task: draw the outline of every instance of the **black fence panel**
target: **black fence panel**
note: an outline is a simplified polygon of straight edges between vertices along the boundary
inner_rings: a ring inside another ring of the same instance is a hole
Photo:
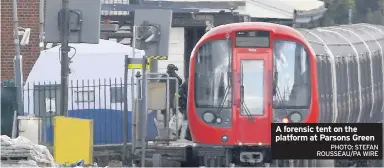
[[[12,127],[14,111],[15,111],[17,107],[16,96],[16,88],[13,81],[2,81],[1,84],[1,135],[6,135],[10,137],[11,137],[12,133]]]
[[[123,116],[124,98],[123,93],[124,83],[122,78],[110,78],[106,79],[99,79],[69,80],[68,107],[68,117],[72,117],[93,120],[94,141],[94,145],[121,144],[123,140]],[[62,114],[60,110],[60,84],[48,81],[44,82],[26,83],[24,87],[24,107],[26,115],[33,115],[42,118],[42,133],[40,136],[44,144],[48,145],[52,145],[54,140],[54,126],[53,117]],[[131,141],[132,122],[131,109],[131,99],[130,88],[128,88],[128,121],[129,127],[127,131],[128,133],[128,142]],[[148,139],[154,139],[157,135],[157,130],[153,119],[148,121]],[[155,113],[148,114],[148,118],[154,118]],[[132,85],[128,82],[129,87]]]

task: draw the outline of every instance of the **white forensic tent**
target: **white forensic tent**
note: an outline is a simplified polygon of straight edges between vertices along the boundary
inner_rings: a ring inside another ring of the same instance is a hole
[[[76,96],[70,96],[74,94],[74,89],[78,92],[80,88],[87,89],[89,80],[92,87],[95,80],[95,85],[102,85],[105,79],[107,79],[107,85],[115,83],[115,78],[119,79],[116,83],[120,84],[120,83],[124,75],[124,64],[125,54],[132,58],[132,47],[107,40],[100,39],[99,44],[70,44],[68,45],[76,49],[71,49],[68,57],[72,57],[70,65],[69,83],[69,87],[76,87],[72,89],[70,88],[68,94],[69,100],[68,105],[74,107],[71,103]],[[24,111],[27,113],[37,113],[36,110],[42,111],[42,107],[33,107],[37,104],[41,105],[40,101],[34,100],[34,98],[37,99],[36,94],[33,90],[36,85],[46,85],[60,84],[61,75],[60,54],[60,46],[57,46],[48,50],[42,51],[31,71],[24,87],[28,91],[24,91],[24,100],[25,104]],[[103,102],[110,99],[108,95],[99,96],[98,91],[94,91],[94,97],[99,100],[94,100],[93,104],[88,103],[84,106],[98,106],[102,106],[96,102]],[[135,58],[142,58],[144,54],[144,51],[135,49]],[[55,99],[59,98],[59,89],[56,95]],[[128,73],[130,84],[131,69]],[[130,96],[130,85],[128,88],[128,96]],[[86,81],[82,88],[82,80]],[[107,103],[107,106],[112,106],[111,103]],[[131,101],[128,101],[131,108]],[[54,106],[58,106],[57,101]],[[111,83],[109,83],[109,79],[111,79]],[[100,84],[98,80],[102,81]]]

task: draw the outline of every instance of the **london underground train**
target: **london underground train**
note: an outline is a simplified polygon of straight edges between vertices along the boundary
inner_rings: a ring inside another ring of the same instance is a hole
[[[271,129],[271,122],[296,123],[350,123],[381,122],[383,110],[383,64],[384,28],[380,26],[367,24],[359,24],[311,29],[295,29],[287,26],[269,23],[255,22],[245,22],[224,25],[214,28],[205,34],[198,42],[192,52],[190,60],[187,112],[192,139],[195,144],[195,155],[199,165],[210,166],[227,166],[231,163],[242,165],[251,165],[265,163],[270,161]],[[294,162],[299,166],[319,166],[314,162]]]

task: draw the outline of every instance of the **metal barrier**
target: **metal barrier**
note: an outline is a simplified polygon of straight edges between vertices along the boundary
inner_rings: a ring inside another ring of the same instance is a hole
[[[147,121],[147,115],[140,115],[140,113],[148,114],[148,110],[155,110],[153,111],[165,110],[166,111],[163,122],[164,128],[167,134],[165,138],[161,136],[161,131],[158,131],[160,138],[151,141],[165,142],[167,143],[177,140],[179,135],[178,131],[179,123],[177,118],[176,121],[176,137],[171,139],[171,131],[168,124],[170,122],[172,109],[174,110],[176,117],[177,115],[178,104],[178,100],[175,96],[174,100],[170,100],[171,94],[171,89],[175,89],[175,93],[178,93],[178,85],[174,88],[170,88],[170,82],[173,81],[178,84],[177,78],[173,77],[169,77],[169,75],[165,73],[147,73],[147,78],[148,88],[142,88],[143,83],[143,79],[139,73],[135,76],[138,80],[137,88],[138,88],[137,97],[133,113],[133,131],[132,137],[134,137],[132,141],[132,154],[137,154],[136,149],[143,148],[148,140],[146,137],[144,143],[141,139],[145,133],[146,128],[141,125],[136,124],[140,121],[142,123]],[[146,110],[138,107],[142,103],[143,103],[143,101],[147,101],[148,105]],[[170,107],[170,101],[174,101],[174,107]],[[166,76],[164,77],[149,77],[151,76]],[[159,80],[165,80],[165,82],[160,82]],[[157,80],[155,83],[153,80]],[[144,93],[147,93],[144,97]],[[139,144],[139,140],[141,143]]]
[[[134,127],[132,137],[133,137],[131,153],[133,158],[139,155],[135,153],[137,148],[141,148],[140,160],[141,166],[145,166],[145,160],[146,144],[148,140],[146,132],[148,110],[164,110],[166,111],[163,122],[164,127],[167,131],[168,135],[165,139],[165,141],[169,142],[171,137],[169,128],[167,126],[169,121],[168,119],[170,115],[170,87],[169,89],[170,80],[175,80],[176,84],[178,82],[176,78],[171,78],[168,74],[160,73],[154,73],[152,68],[151,73],[145,72],[150,69],[150,60],[167,60],[168,56],[161,55],[159,49],[155,55],[147,55],[141,58],[135,58],[135,52],[133,50],[131,59],[127,54],[125,58],[124,79],[127,83],[128,69],[132,69],[131,83],[134,83],[134,69],[141,69],[143,75],[141,75],[139,71],[135,76],[137,80],[137,85],[138,89],[137,100],[133,93],[131,99],[136,101],[132,103],[138,106],[133,108],[136,110],[133,113],[133,122],[132,127]],[[177,98],[176,100],[176,107],[174,107],[176,114],[176,140],[178,136],[177,105]],[[142,25],[140,26],[134,26],[133,31],[133,37],[136,39],[136,27],[147,28],[151,25]],[[127,145],[125,141],[123,144],[124,152],[123,157],[124,163],[127,158],[127,154],[126,149]],[[165,80],[165,86],[158,82],[149,82],[152,80]],[[133,39],[132,47],[136,49],[136,40]],[[178,84],[175,87],[175,93],[178,93]],[[150,93],[148,95],[148,84],[150,88],[157,88],[155,89],[149,89]],[[147,37],[148,33],[144,34],[140,34]],[[125,93],[128,91],[127,86],[126,85]],[[134,89],[131,88],[131,92],[134,93]],[[126,139],[127,135],[124,135],[124,140]],[[150,101],[148,106],[148,96]],[[124,104],[128,104],[127,100]],[[159,75],[162,77],[155,77]],[[140,139],[140,146],[138,142]],[[159,131],[158,134],[162,135]],[[143,41],[139,42],[143,44]],[[138,124],[140,120],[140,125]],[[159,102],[160,100],[164,101]]]
[[[156,75],[163,75],[167,76],[165,78],[159,77],[149,77],[147,78],[149,82],[148,82],[147,94],[148,110],[153,110],[155,111],[160,110],[164,110],[166,111],[163,122],[164,128],[165,129],[169,129],[169,125],[168,124],[170,121],[172,115],[171,114],[172,111],[177,112],[178,106],[178,99],[174,98],[174,100],[170,100],[171,94],[170,96],[171,89],[175,89],[175,93],[178,93],[178,87],[172,88],[169,87],[171,81],[175,81],[177,84],[178,82],[177,78],[173,77],[169,77],[169,75],[165,73],[149,73],[151,74],[147,74],[147,76]],[[169,130],[167,131],[168,135],[167,137],[161,137],[161,139],[157,139],[152,141],[165,141],[169,142],[170,141],[177,140],[178,135],[179,137],[177,130],[176,133],[176,138],[170,138],[171,134],[170,136],[171,131]],[[154,80],[166,80],[165,85],[158,85],[164,83],[159,81],[155,82],[150,82]],[[170,107],[170,101],[174,101],[174,107]],[[139,84],[139,86],[142,81],[142,78],[138,78]],[[176,128],[178,128],[179,124],[177,119],[176,122]],[[140,97],[140,100],[143,101],[142,97]],[[137,93],[140,94],[142,93]]]
[[[70,81],[68,108],[68,116],[71,117],[86,119],[92,119],[94,122],[94,145],[123,144],[123,139],[122,135],[123,129],[123,106],[124,98],[123,93],[124,85],[122,79],[116,78],[112,79],[84,80],[76,80]],[[61,113],[59,110],[59,91],[60,85],[53,82],[42,82],[40,83],[28,83],[25,85],[24,96],[24,103],[25,115],[34,115],[42,119],[42,130],[40,137],[41,144],[49,146],[53,144],[53,117]],[[131,122],[131,110],[129,110],[128,122]],[[127,132],[130,136],[132,129],[128,128]],[[128,142],[132,139],[129,135]],[[156,135],[151,135],[153,139]]]

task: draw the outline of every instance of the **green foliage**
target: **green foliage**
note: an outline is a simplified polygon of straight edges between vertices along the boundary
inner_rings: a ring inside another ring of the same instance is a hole
[[[323,26],[337,25],[340,24],[347,24],[348,22],[348,9],[355,3],[351,3],[351,0],[322,0],[325,2],[326,6],[328,9],[324,16],[323,21],[322,19]]]
[[[349,16],[348,9],[352,9],[353,13],[352,14],[352,22],[355,23],[363,22],[375,24],[384,24],[384,0],[321,0],[325,3],[328,10],[322,20],[322,26],[336,25],[343,24],[348,24],[348,20]]]
[[[343,4],[345,4],[345,6],[352,8],[356,7],[355,6],[355,0],[344,0]]]

